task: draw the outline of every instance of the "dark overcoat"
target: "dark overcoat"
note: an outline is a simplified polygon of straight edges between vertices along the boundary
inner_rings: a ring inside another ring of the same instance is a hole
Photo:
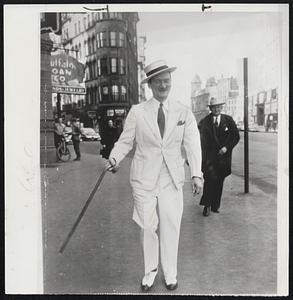
[[[200,121],[198,126],[200,131],[201,138],[202,154],[202,170],[205,178],[216,179],[221,177],[224,178],[231,174],[232,151],[235,146],[239,141],[240,138],[238,130],[234,121],[232,117],[225,114],[221,114],[221,120],[217,129],[213,123],[213,116],[211,112],[209,115],[204,118]],[[222,155],[218,154],[219,150],[224,146],[227,148],[227,152]]]

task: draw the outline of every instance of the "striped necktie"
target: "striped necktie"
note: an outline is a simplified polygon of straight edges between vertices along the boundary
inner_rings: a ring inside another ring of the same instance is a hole
[[[163,110],[163,103],[160,103],[160,105],[158,111],[158,115],[157,120],[161,136],[161,138],[163,138],[165,126],[165,116]]]

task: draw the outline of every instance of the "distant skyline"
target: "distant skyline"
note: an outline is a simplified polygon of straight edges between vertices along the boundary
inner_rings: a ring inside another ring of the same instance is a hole
[[[137,25],[138,35],[145,35],[147,39],[145,52],[146,58],[146,64],[158,59],[165,59],[172,66],[177,66],[177,70],[172,75],[173,81],[171,95],[186,104],[190,105],[191,82],[195,75],[199,74],[203,88],[208,78],[212,76],[217,78],[235,76],[241,82],[241,66],[243,57],[248,57],[249,65],[249,92],[253,93],[259,90],[273,88],[278,84],[279,61],[280,57],[279,50],[279,33],[277,13],[212,13],[204,14],[197,12],[153,12],[139,12],[139,21]],[[147,97],[151,93],[147,91]]]

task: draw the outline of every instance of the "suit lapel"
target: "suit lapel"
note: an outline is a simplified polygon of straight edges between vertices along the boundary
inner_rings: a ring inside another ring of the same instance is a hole
[[[150,100],[149,100],[144,103],[144,108],[145,114],[144,112],[143,116],[148,126],[154,135],[157,139],[161,140],[161,139],[160,133],[156,118],[157,112],[156,112],[151,104]]]
[[[174,101],[170,100],[169,105],[168,117],[164,135],[163,140],[166,140],[170,135],[177,124],[180,113],[180,111],[178,108],[178,104]]]

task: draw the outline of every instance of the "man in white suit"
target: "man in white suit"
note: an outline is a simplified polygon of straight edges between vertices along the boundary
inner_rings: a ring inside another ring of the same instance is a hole
[[[168,98],[171,86],[171,74],[177,67],[168,67],[165,61],[159,60],[145,67],[146,78],[142,81],[152,90],[153,98],[132,107],[126,119],[124,129],[113,149],[106,165],[112,172],[116,172],[121,161],[135,145],[135,152],[132,162],[130,173],[130,182],[133,190],[134,206],[133,219],[141,227],[141,240],[143,249],[145,270],[141,285],[143,291],[148,291],[153,285],[158,269],[160,246],[161,263],[167,289],[172,290],[176,289],[178,285],[177,278],[177,257],[181,220],[183,209],[183,195],[182,188],[185,180],[184,167],[185,160],[182,155],[181,146],[184,146],[190,169],[193,192],[195,194],[200,192],[202,188],[201,157],[201,150],[200,137],[195,119],[190,109],[180,103]],[[159,223],[160,239],[159,241],[156,231]]]

